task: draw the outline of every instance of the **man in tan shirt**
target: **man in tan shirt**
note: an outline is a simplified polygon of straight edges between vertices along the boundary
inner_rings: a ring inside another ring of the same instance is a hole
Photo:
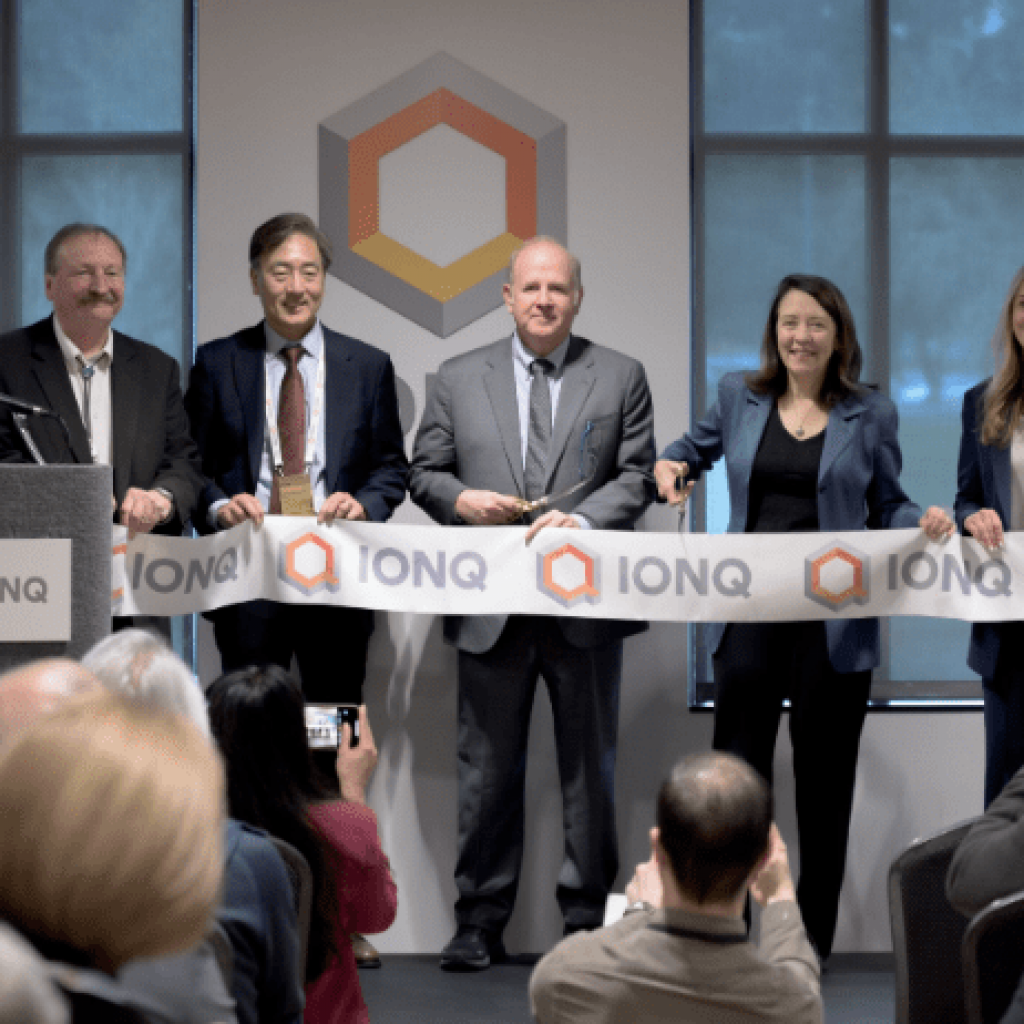
[[[772,819],[772,799],[761,777],[741,760],[718,753],[692,757],[677,765],[658,793],[657,827],[651,830],[652,859],[639,867],[626,892],[634,902],[620,922],[594,932],[578,934],[563,941],[538,964],[530,983],[531,1008],[540,1024],[659,1024],[748,1024],[752,1021],[819,1024],[822,1019],[818,964],[801,919],[784,844]],[[760,949],[748,940],[743,912],[748,893],[762,906]]]

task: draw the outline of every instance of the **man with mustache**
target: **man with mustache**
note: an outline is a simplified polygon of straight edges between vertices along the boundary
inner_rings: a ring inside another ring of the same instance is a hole
[[[36,416],[26,421],[27,438],[17,427],[10,408],[0,404],[0,462],[33,462],[33,446],[46,463],[101,463],[113,466],[113,506],[116,518],[134,531],[179,534],[192,513],[202,485],[197,450],[189,434],[177,361],[154,346],[112,330],[112,322],[124,304],[126,254],[123,244],[111,231],[97,225],[74,222],[61,228],[48,243],[44,257],[44,290],[54,309],[50,317],[0,337],[0,393],[57,412],[67,426],[68,437],[55,418]]]

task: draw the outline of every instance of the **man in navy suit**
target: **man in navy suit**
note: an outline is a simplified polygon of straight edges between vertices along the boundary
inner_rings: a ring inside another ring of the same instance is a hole
[[[322,524],[342,520],[386,521],[404,497],[408,468],[399,420],[394,371],[387,353],[324,327],[318,318],[331,256],[330,242],[304,214],[281,214],[255,229],[249,248],[251,283],[265,311],[264,322],[199,347],[186,396],[186,406],[207,481],[194,519],[204,534],[252,519],[258,527],[267,511],[301,511],[303,496]],[[262,662],[289,667],[295,655],[308,701],[320,703],[361,703],[367,643],[373,628],[372,610],[298,606],[256,600],[210,612],[224,672]],[[300,471],[286,478],[299,483],[299,504],[290,505],[290,492],[280,485],[282,462],[281,396],[287,392],[284,378],[296,368],[301,378],[298,401],[285,400],[299,410]]]

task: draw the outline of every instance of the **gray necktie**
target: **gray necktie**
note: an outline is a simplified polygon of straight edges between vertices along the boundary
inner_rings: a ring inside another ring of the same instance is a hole
[[[530,365],[532,380],[530,394],[528,438],[524,470],[525,496],[529,501],[543,496],[546,482],[547,461],[552,429],[552,409],[550,387],[548,375],[555,368],[548,359],[534,359]]]

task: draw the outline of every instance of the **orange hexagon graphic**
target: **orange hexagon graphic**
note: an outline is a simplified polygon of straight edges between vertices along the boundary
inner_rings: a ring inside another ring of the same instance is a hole
[[[324,590],[334,593],[338,591],[340,584],[336,551],[332,545],[314,532],[307,531],[281,544],[278,570],[280,579],[308,597]],[[298,565],[298,553],[310,544],[319,550],[323,557],[323,567],[311,576],[303,572]]]
[[[600,603],[600,558],[574,543],[566,543],[552,550],[537,555],[537,584],[540,591],[568,609],[583,601],[593,605]],[[561,569],[568,568],[562,560],[571,560],[570,570],[582,571],[582,581],[567,587],[556,578],[556,565]]]
[[[501,305],[505,266],[512,252],[532,235],[547,234],[565,241],[567,222],[566,169],[566,126],[563,122],[447,54],[439,53],[324,121],[319,127],[319,187],[321,227],[332,240],[336,254],[330,272],[369,296],[444,338]],[[379,162],[384,156],[440,124],[449,127],[505,159],[505,232],[443,267],[380,231]]]
[[[870,557],[850,548],[844,548],[838,545],[828,545],[805,559],[805,593],[807,597],[826,608],[838,612],[852,604],[866,604],[869,599]],[[849,584],[838,591],[830,588],[823,581],[822,575],[824,568],[836,562],[843,563],[848,569]]]

